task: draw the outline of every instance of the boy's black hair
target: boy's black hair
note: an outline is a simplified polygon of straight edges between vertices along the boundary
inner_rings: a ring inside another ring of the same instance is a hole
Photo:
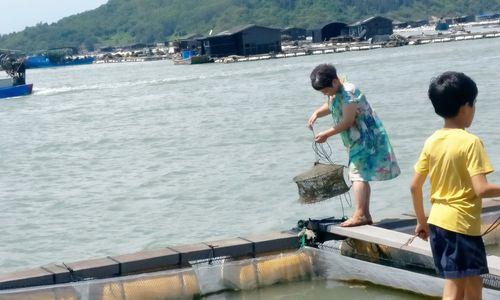
[[[337,78],[337,72],[334,66],[330,64],[320,64],[314,68],[310,75],[311,83],[312,87],[316,90],[321,90],[325,88],[332,87],[332,81]]]
[[[472,107],[479,91],[474,81],[469,77],[463,73],[459,72],[448,71],[440,75],[432,80],[428,90],[428,95],[437,114],[444,118],[451,118],[457,116],[460,107],[467,104]]]

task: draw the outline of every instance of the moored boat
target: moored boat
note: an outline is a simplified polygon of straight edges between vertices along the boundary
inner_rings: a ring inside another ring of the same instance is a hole
[[[53,67],[68,66],[88,64],[92,64],[96,58],[89,56],[80,56],[76,55],[77,51],[75,48],[58,48],[56,49],[51,49],[44,51],[40,54],[36,55],[28,56],[27,55],[25,63],[27,69],[34,68],[42,68]]]
[[[436,24],[435,29],[437,31],[444,31],[449,30],[449,26],[446,22],[442,21],[441,21]]]
[[[88,64],[92,64],[94,61],[94,57],[82,57],[84,58],[75,57],[77,58],[67,57],[58,61],[51,61],[48,57],[41,55],[36,56],[31,56],[27,57],[26,64],[26,68],[42,68],[51,67],[68,66]]]
[[[173,60],[175,65],[184,65],[197,64],[210,63],[215,61],[208,56],[206,55],[201,55],[196,52],[197,51],[191,50],[186,50],[181,52],[181,57]]]
[[[28,95],[32,93],[33,84],[25,84],[21,85],[5,87],[0,87],[0,99],[14,97],[23,96]]]
[[[0,80],[0,99],[27,95],[32,94],[33,84],[26,84],[26,71],[24,58],[11,52],[2,52],[0,55],[0,69],[6,72],[9,77]]]

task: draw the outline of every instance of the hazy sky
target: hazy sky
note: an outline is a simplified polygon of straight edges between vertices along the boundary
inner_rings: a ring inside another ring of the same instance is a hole
[[[52,23],[57,21],[64,17],[96,8],[109,0],[0,0],[0,34],[10,33],[16,31],[20,31],[29,26],[33,26],[40,22]]]

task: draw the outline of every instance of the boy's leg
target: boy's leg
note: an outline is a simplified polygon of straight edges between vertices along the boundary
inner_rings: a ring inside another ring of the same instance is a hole
[[[445,279],[445,282],[443,292],[443,300],[463,300],[464,298],[465,292],[466,278],[459,278],[457,279]]]
[[[340,225],[344,227],[349,227],[370,224],[372,223],[372,219],[369,210],[369,204],[371,189],[368,181],[353,181],[352,189],[353,189],[355,201],[355,210],[353,216],[346,221]]]
[[[481,300],[482,298],[482,292],[483,282],[481,277],[479,276],[469,276],[471,277],[466,277],[465,290],[465,299],[470,300]]]

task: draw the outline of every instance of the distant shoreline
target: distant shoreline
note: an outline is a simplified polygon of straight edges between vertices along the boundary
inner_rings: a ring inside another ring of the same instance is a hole
[[[484,21],[450,25],[450,29],[445,31],[436,31],[433,26],[424,26],[413,28],[395,29],[391,40],[380,43],[358,42],[336,43],[332,42],[314,43],[307,41],[294,41],[298,46],[288,43],[282,43],[282,52],[245,56],[240,56],[234,55],[218,58],[214,58],[213,62],[218,63],[232,63],[273,59],[325,54],[339,53],[353,51],[361,51],[384,48],[390,48],[410,45],[422,45],[426,44],[490,38],[496,38],[500,37],[500,20],[493,21]],[[139,62],[143,62],[161,60],[174,60],[172,54],[145,56],[131,56],[115,55],[111,54],[112,58],[108,57],[103,59],[96,55],[95,64],[110,63]],[[472,32],[479,27],[486,29],[491,26],[493,30],[480,31]],[[159,49],[152,48],[153,52],[159,52]]]

